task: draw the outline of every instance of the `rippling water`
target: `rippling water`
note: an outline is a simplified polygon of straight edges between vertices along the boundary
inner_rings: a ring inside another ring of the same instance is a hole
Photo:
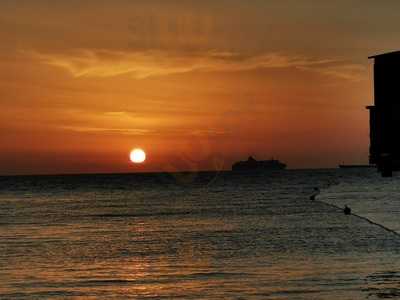
[[[287,171],[249,176],[227,172],[213,173],[52,176],[24,177],[0,177],[0,299],[177,299],[383,299],[400,297],[400,237],[354,216],[346,216],[339,210],[318,201],[308,200],[315,185],[323,188],[318,200],[341,206],[348,204],[358,213],[396,230],[400,229],[397,214],[400,210],[400,182],[399,178],[383,179],[370,170],[364,170],[360,173],[340,170],[317,170],[311,171]]]

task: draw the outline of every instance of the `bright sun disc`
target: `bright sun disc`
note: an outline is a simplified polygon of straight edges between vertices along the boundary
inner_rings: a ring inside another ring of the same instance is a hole
[[[134,163],[143,163],[145,161],[146,157],[146,153],[141,149],[135,149],[131,151],[130,156],[130,160]]]

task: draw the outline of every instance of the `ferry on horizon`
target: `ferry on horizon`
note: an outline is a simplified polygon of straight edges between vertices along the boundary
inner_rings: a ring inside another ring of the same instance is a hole
[[[232,171],[257,171],[278,170],[282,170],[286,169],[286,164],[283,163],[278,160],[273,159],[269,160],[258,161],[251,156],[248,157],[247,161],[243,161],[235,162],[232,166]]]

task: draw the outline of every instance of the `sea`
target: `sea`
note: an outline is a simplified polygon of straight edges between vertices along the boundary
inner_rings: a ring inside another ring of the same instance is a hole
[[[118,174],[0,177],[0,299],[300,299],[400,299],[400,174],[390,178],[383,178],[373,169],[327,169],[323,170],[287,170],[254,174],[229,172],[156,173],[148,174]],[[346,205],[352,209],[352,215],[345,215],[342,209]],[[315,201],[309,197],[317,191]]]

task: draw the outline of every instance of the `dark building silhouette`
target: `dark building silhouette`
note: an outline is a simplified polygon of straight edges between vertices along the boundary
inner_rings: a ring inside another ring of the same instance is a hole
[[[391,176],[393,170],[400,170],[400,76],[400,51],[397,51],[368,57],[374,60],[374,106],[366,106],[370,113],[370,155],[369,159],[371,164],[376,164],[383,176]]]

